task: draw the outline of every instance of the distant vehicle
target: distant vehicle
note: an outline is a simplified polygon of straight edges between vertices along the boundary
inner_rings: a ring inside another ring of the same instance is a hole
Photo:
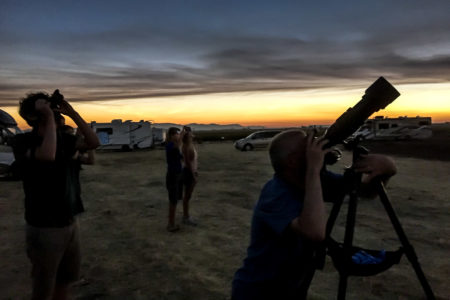
[[[14,165],[15,159],[11,147],[3,145],[0,145],[0,178],[7,178],[14,177]]]
[[[13,117],[4,111],[0,109],[0,178],[12,178],[16,177],[15,163],[15,159],[13,153],[11,145],[12,139],[15,135],[22,132],[17,126],[17,124]]]
[[[244,138],[236,141],[234,144],[235,148],[242,151],[248,151],[252,150],[256,148],[263,148],[268,146],[274,136],[281,132],[281,130],[266,130],[262,131],[259,131],[255,132]]]
[[[91,122],[91,127],[97,135],[101,144],[97,149],[114,149],[127,151],[133,149],[150,148],[153,144],[153,140],[152,127],[150,122],[146,121],[133,122],[129,120],[122,122],[122,119],[111,120],[111,123],[101,123]]]
[[[432,130],[430,126],[420,126],[420,127],[412,125],[406,125],[399,128],[395,128],[391,130],[387,130],[384,132],[379,134],[374,138],[379,139],[386,139],[398,140],[421,139],[426,139],[432,137]]]
[[[426,139],[432,137],[431,121],[431,117],[411,117],[385,118],[381,116],[367,120],[364,125],[355,132],[349,139],[351,140],[357,138],[361,140],[397,140],[420,139]]]

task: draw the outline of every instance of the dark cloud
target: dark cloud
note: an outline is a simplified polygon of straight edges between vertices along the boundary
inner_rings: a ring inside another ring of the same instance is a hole
[[[382,74],[395,83],[450,82],[450,63],[449,22],[444,9],[450,7],[447,0],[426,5],[419,1],[412,1],[407,5],[382,1],[367,9],[360,2],[345,5],[329,3],[329,8],[316,5],[301,6],[296,2],[280,5],[278,13],[269,1],[262,1],[258,8],[247,3],[240,6],[241,11],[194,0],[193,8],[182,7],[169,16],[170,7],[160,4],[151,11],[149,6],[140,1],[140,6],[128,7],[121,18],[120,10],[108,8],[109,17],[100,15],[95,19],[95,12],[101,11],[101,5],[96,5],[90,13],[79,4],[72,9],[83,12],[83,23],[67,10],[67,21],[55,11],[50,15],[62,23],[61,27],[54,25],[46,18],[42,25],[24,27],[27,15],[21,15],[23,20],[13,17],[13,1],[0,14],[0,105],[16,105],[18,99],[30,91],[43,90],[50,92],[57,87],[77,101],[186,95],[225,92],[365,86]],[[199,8],[205,6],[210,16],[200,12]],[[140,8],[149,15],[139,14]],[[118,8],[120,2],[114,2],[114,7]],[[51,2],[46,1],[47,9]]]

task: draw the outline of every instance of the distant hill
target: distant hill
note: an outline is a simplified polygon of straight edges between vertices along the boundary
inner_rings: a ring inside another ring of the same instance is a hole
[[[218,130],[222,130],[255,129],[263,129],[266,127],[262,126],[246,126],[246,127],[239,124],[228,124],[222,125],[213,123],[209,124],[203,124],[193,123],[181,125],[182,124],[168,123],[153,123],[153,127],[158,128],[168,129],[170,127],[175,127],[182,128],[183,126],[187,126],[191,127],[194,131],[203,131]]]

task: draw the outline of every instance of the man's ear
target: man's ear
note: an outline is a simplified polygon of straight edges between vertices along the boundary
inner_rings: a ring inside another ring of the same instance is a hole
[[[306,168],[306,160],[303,153],[291,153],[287,158],[286,163],[286,167],[292,170],[293,169],[297,170],[296,171],[296,172],[299,171],[304,172]]]
[[[288,155],[286,161],[286,168],[290,169],[298,167],[299,163],[298,161],[298,157],[292,153]]]

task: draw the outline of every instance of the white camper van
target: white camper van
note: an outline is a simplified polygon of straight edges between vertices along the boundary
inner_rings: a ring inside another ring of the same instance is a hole
[[[97,149],[117,149],[126,150],[146,148],[151,147],[153,143],[152,127],[150,121],[145,121],[133,122],[129,120],[122,122],[122,119],[111,120],[111,123],[103,123],[91,122],[91,127],[97,135],[100,141],[101,146]]]
[[[353,134],[352,138],[358,137],[363,140],[367,140],[371,139],[376,140],[397,140],[420,139],[426,139],[432,137],[432,131],[431,126],[432,122],[431,117],[409,117],[387,118],[382,116],[378,116],[368,120]]]

